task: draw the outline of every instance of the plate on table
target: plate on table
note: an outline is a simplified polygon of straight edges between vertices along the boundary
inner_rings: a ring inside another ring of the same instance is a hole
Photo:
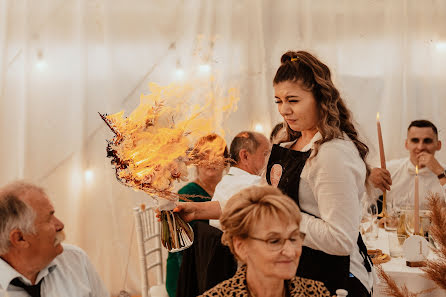
[[[368,255],[369,255],[372,260],[373,264],[382,264],[390,261],[391,259],[390,255],[383,253],[382,250],[378,249],[373,249],[375,250],[367,250]]]

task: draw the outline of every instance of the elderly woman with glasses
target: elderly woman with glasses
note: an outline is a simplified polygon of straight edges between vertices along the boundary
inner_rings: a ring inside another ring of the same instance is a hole
[[[299,230],[301,215],[297,205],[288,197],[284,195],[276,188],[269,186],[255,186],[246,189],[233,196],[227,203],[220,218],[220,222],[223,230],[222,242],[229,247],[231,251],[242,265],[233,277],[222,282],[206,292],[201,296],[249,296],[254,297],[313,296],[330,296],[329,292],[321,282],[295,276],[302,249],[303,234]]]

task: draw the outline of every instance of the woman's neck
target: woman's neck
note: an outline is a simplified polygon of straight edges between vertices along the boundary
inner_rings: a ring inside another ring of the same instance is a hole
[[[212,197],[214,193],[216,185],[216,183],[204,180],[198,177],[195,179],[195,183],[196,183],[201,187]]]
[[[314,136],[318,131],[317,129],[315,130],[309,130],[303,131],[302,130],[301,135],[297,140],[292,147],[293,150],[297,150],[299,151],[303,149],[304,147],[310,143]]]
[[[250,294],[250,297],[282,297],[286,296],[285,292],[284,279],[266,277],[262,275],[257,271],[250,270],[248,265],[247,272],[247,282],[248,290]]]

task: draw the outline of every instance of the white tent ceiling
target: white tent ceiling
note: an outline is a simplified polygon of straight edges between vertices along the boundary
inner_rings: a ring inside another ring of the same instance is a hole
[[[225,129],[228,142],[240,130],[253,129],[256,124],[262,124],[266,134],[280,119],[273,103],[272,79],[282,53],[289,49],[303,49],[313,52],[332,69],[336,83],[353,113],[362,134],[371,147],[370,161],[376,165],[376,111],[381,113],[385,149],[388,159],[406,156],[403,145],[407,126],[412,119],[429,118],[440,128],[440,138],[444,140],[446,96],[446,1],[388,0],[354,0],[334,1],[326,0],[274,1],[236,0],[232,1],[80,0],[0,0],[0,163],[0,184],[19,178],[26,178],[46,187],[69,231],[69,241],[79,245],[87,251],[112,292],[117,293],[122,287],[132,223],[131,208],[147,198],[118,184],[105,153],[105,140],[111,136],[96,112],[114,113],[122,109],[131,110],[139,103],[139,94],[147,92],[150,81],[166,84],[175,79],[176,68],[181,65],[187,78],[199,75],[198,66],[207,61],[224,86],[240,87],[241,98],[238,110],[220,125]],[[132,253],[128,286],[132,290],[138,290],[138,273],[134,249]],[[92,175],[87,181],[83,176],[87,169]],[[446,160],[445,149],[439,159]]]

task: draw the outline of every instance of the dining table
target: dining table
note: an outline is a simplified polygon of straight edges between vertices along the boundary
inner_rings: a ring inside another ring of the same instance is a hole
[[[429,279],[427,277],[426,273],[417,267],[410,267],[406,265],[406,260],[404,256],[398,257],[391,257],[390,261],[380,264],[385,272],[395,281],[398,286],[406,286],[410,292],[417,293],[422,291],[426,291],[418,296],[420,297],[446,297],[446,291],[440,288],[436,283]],[[389,250],[389,231],[387,231],[383,228],[379,228],[377,239],[370,239],[366,241],[367,249],[380,249],[384,253],[390,255]],[[382,291],[385,286],[385,283],[376,276],[373,293],[373,297],[381,297],[388,296]],[[431,249],[427,258],[430,259],[435,259],[436,255]]]

